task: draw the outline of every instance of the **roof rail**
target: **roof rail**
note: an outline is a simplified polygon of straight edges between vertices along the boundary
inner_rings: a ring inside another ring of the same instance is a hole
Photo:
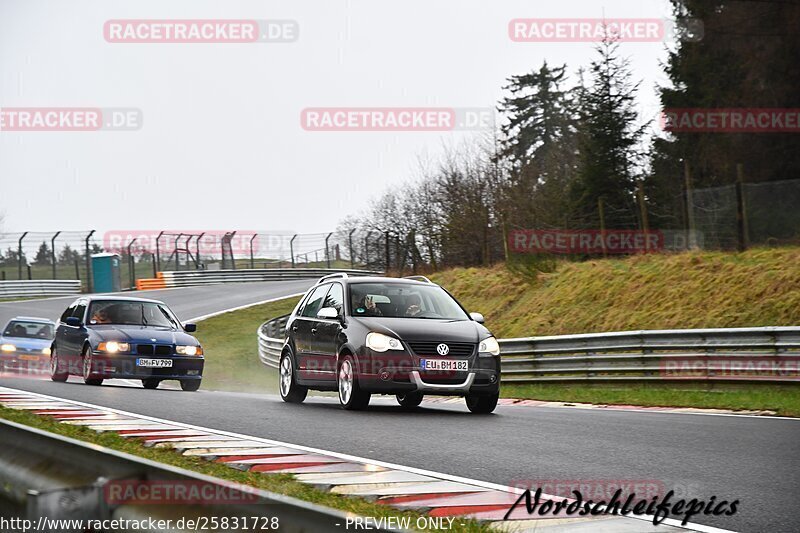
[[[340,278],[349,278],[348,274],[343,272],[338,272],[340,273],[334,273],[326,275],[320,278],[317,283],[320,283],[324,281],[329,279]]]
[[[426,282],[427,283],[434,283],[426,277],[421,275],[413,275],[411,276],[406,276],[402,279],[408,279]]]

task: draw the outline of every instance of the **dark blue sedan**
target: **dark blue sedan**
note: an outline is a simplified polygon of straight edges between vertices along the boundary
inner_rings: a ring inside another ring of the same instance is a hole
[[[141,379],[145,388],[156,389],[162,380],[178,380],[184,391],[196,391],[200,387],[204,363],[203,350],[198,341],[188,333],[197,330],[194,324],[182,324],[171,310],[161,301],[113,296],[86,296],[78,299],[67,308],[60,318],[51,350],[50,373],[53,381],[66,381],[70,374],[82,376],[85,384],[100,385],[106,378]]]

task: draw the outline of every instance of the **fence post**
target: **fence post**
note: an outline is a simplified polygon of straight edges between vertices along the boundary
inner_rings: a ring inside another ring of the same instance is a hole
[[[355,228],[350,231],[348,235],[349,249],[351,268],[352,269],[354,269],[354,255],[353,244],[352,235],[356,230]]]
[[[601,239],[603,252],[603,258],[607,257],[606,238],[605,220],[604,211],[604,201],[601,195],[598,199],[598,207],[600,222]]]
[[[332,233],[328,233],[325,239],[325,248],[326,264],[328,269],[332,268],[331,267],[330,253],[329,246],[329,240],[332,235]]]
[[[93,282],[91,272],[91,259],[90,254],[89,241],[92,236],[95,232],[95,230],[91,230],[87,236],[85,240],[86,267],[87,283],[87,292],[90,293],[93,291]]]
[[[390,238],[389,231],[385,231],[385,272],[388,273],[390,266]]]
[[[76,258],[74,262],[75,270],[75,279],[80,280],[79,264],[79,260],[77,259]]]
[[[697,245],[695,233],[696,228],[695,224],[694,211],[693,197],[692,193],[693,189],[691,173],[690,167],[688,159],[684,158],[684,165],[685,191],[686,200],[687,220],[688,229],[687,242],[689,250],[697,249]]]
[[[30,265],[26,265],[27,267],[27,278],[28,280],[32,280],[32,274],[31,267]]]
[[[298,235],[296,234],[295,234],[290,241],[290,246],[291,264],[291,268],[294,269],[295,267],[295,259],[293,245],[294,241]]]
[[[55,250],[55,242],[56,238],[60,235],[61,231],[57,231],[51,239],[51,252],[52,266],[52,270],[53,280],[57,279],[57,258]]]
[[[23,259],[24,257],[22,245],[23,239],[27,236],[28,232],[27,231],[22,234],[18,241],[18,280],[22,280],[23,270]]]
[[[649,239],[647,235],[649,232],[649,223],[644,194],[643,180],[638,180],[637,187],[637,193],[641,219],[642,229],[645,234],[645,252],[649,251]]]
[[[371,229],[370,231],[368,231],[364,239],[364,262],[365,266],[369,266],[369,239],[372,233],[373,233]]]
[[[196,269],[200,268],[201,261],[200,252],[200,241],[203,237],[205,234],[205,232],[200,232],[202,233],[197,236],[196,245]]]
[[[163,229],[158,235],[155,240],[156,248],[154,258],[154,263],[155,271],[160,271],[160,254],[159,241],[161,237],[164,233]]]
[[[251,269],[255,269],[254,262],[254,257],[253,242],[255,238],[256,238],[258,234],[254,233],[250,240],[250,261]]]
[[[135,286],[135,262],[132,255],[132,245],[136,242],[137,238],[133,238],[127,247],[128,258],[129,262],[129,269],[130,287],[132,290]]]
[[[746,210],[746,202],[744,194],[744,187],[743,166],[740,162],[737,166],[736,194],[737,206],[737,227],[738,241],[737,246],[739,251],[743,251],[747,249],[749,245],[749,231]]]

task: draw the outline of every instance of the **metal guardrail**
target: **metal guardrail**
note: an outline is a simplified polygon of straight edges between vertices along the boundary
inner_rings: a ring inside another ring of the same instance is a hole
[[[52,296],[70,295],[80,293],[81,291],[81,284],[80,280],[6,280],[0,282],[0,299],[23,297]]]
[[[748,382],[800,382],[800,327],[758,327],[742,328],[667,330],[651,330],[505,339],[500,339],[502,362],[502,381],[508,383],[572,382],[587,381],[725,381]],[[258,329],[259,359],[268,367],[277,368],[284,337],[287,315],[267,321]]]
[[[157,520],[172,520],[170,531],[192,530],[179,526],[179,519],[215,518],[219,522],[223,517],[244,519],[261,524],[277,518],[280,532],[340,531],[347,517],[345,513],[282,495],[220,479],[90,444],[5,420],[0,420],[0,506],[4,510],[44,526],[37,531],[67,533],[79,530],[66,527],[49,527],[38,519],[63,520],[112,520],[116,519],[137,520],[144,524],[150,519],[155,531],[165,531]],[[164,500],[182,493],[203,497],[202,503],[176,501],[166,506]],[[131,496],[141,498],[145,500],[131,501]]]
[[[298,268],[294,269],[269,269],[225,270],[183,271],[166,271],[160,273],[160,278],[163,279],[166,287],[177,287],[213,283],[272,281],[318,278],[331,273],[344,272],[352,276],[360,276],[379,275],[379,272],[364,270],[340,269],[317,269]]]
[[[269,367],[277,369],[279,366],[281,351],[284,343],[286,323],[289,315],[284,315],[266,322],[259,327],[258,332],[259,358],[263,364]]]

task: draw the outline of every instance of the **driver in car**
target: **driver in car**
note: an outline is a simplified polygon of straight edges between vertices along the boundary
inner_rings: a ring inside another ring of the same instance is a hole
[[[91,324],[110,324],[111,322],[108,312],[105,308],[99,308],[93,315],[91,319]]]
[[[416,316],[422,312],[421,305],[421,299],[419,294],[412,294],[406,300],[407,304],[407,308],[405,312],[405,316],[410,317]]]

